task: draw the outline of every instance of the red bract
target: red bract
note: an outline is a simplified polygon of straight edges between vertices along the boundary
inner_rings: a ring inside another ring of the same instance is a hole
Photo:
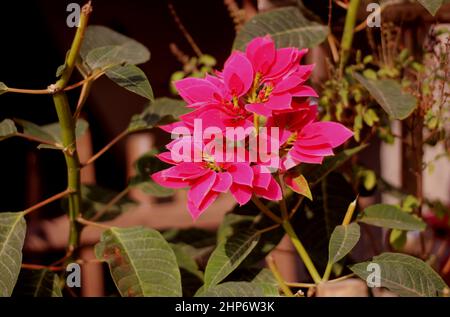
[[[241,205],[248,203],[252,195],[277,202],[283,198],[280,186],[271,173],[276,172],[284,176],[287,186],[294,186],[290,175],[296,174],[287,171],[301,163],[321,164],[325,156],[333,155],[333,148],[342,144],[352,136],[352,132],[338,123],[317,121],[317,106],[311,106],[308,98],[317,96],[314,90],[305,84],[313,69],[313,65],[301,65],[300,61],[307,51],[294,48],[285,48],[277,49],[270,36],[255,38],[249,43],[245,52],[234,51],[227,60],[222,71],[204,78],[187,78],[174,83],[181,97],[193,111],[180,117],[180,121],[161,128],[176,135],[177,128],[182,128],[193,136],[184,137],[176,140],[166,146],[169,151],[159,155],[160,159],[175,166],[151,175],[159,185],[174,188],[189,188],[188,197],[188,209],[195,220],[222,193],[230,191],[236,201]],[[250,159],[252,150],[249,139],[253,136],[257,137],[257,146],[264,145],[272,154],[275,149],[278,160],[274,163],[262,160],[260,154],[261,148],[257,148],[258,154],[255,160]],[[229,128],[261,128],[260,124],[269,130],[256,130],[252,133],[245,132],[243,136],[231,140],[227,133]],[[219,147],[213,144],[218,139],[202,133],[212,128],[226,136]],[[233,154],[243,150],[245,154],[235,155],[230,159],[223,159],[222,152],[230,143]],[[199,141],[195,136],[198,131],[203,136]],[[202,129],[195,132],[200,120]]]

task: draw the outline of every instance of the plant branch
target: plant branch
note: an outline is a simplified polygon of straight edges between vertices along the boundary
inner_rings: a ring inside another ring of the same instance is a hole
[[[287,220],[282,223],[283,227],[290,238],[295,248],[300,256],[308,271],[311,276],[316,284],[321,283],[321,278],[310,257],[308,253],[299,239],[292,226],[288,220]]]
[[[84,86],[86,83],[94,81],[100,77],[104,74],[105,74],[105,71],[96,71],[91,75],[78,82],[64,88],[64,91],[67,91],[72,90],[81,86]]]
[[[63,149],[60,144],[46,140],[30,135],[18,132],[18,133],[15,134],[15,136],[23,138],[28,140],[33,141],[40,143],[49,145],[60,148],[61,150]]]
[[[96,213],[94,217],[91,218],[91,221],[96,221],[102,217],[107,211],[121,199],[129,193],[130,187],[126,187],[124,190],[119,193],[108,202],[101,210]]]
[[[77,249],[79,245],[81,227],[76,221],[81,212],[81,187],[80,164],[76,146],[75,122],[72,117],[70,106],[64,90],[68,83],[74,70],[87,26],[90,14],[92,12],[91,1],[83,6],[78,27],[69,52],[66,58],[65,67],[60,79],[52,86],[56,92],[53,96],[53,98],[61,129],[62,144],[65,149],[64,153],[67,169],[67,183],[68,188],[71,192],[69,196],[69,209],[68,213],[70,224],[69,240],[67,248],[67,253],[71,253]],[[72,260],[69,257],[68,261]]]
[[[282,192],[282,199],[280,203],[280,207],[282,216],[282,220],[287,220],[289,219],[289,215],[287,210],[286,199],[285,200],[286,194],[286,188],[283,177],[281,177],[278,173],[277,176],[276,176]]]
[[[34,270],[43,270],[43,269],[51,271],[63,271],[65,268],[62,266],[57,266],[59,267],[53,266],[49,266],[33,264],[22,263],[21,266],[23,269]]]
[[[279,224],[280,224],[283,222],[281,218],[273,213],[267,206],[265,206],[257,196],[253,195],[252,197],[252,201],[258,208],[262,213],[270,218],[275,222]]]
[[[354,212],[356,208],[357,201],[359,196],[357,196],[354,201],[351,202],[348,207],[342,223],[343,226],[347,226],[351,222]],[[330,260],[329,260],[326,267],[324,274],[321,280],[327,282],[329,278],[331,273],[332,268],[334,263],[330,262]]]
[[[85,226],[91,226],[102,229],[106,230],[111,228],[112,227],[107,225],[101,224],[97,222],[90,221],[81,217],[79,217],[75,220],[79,223]]]
[[[287,284],[289,287],[306,288],[312,288],[316,286],[316,284],[312,283],[306,283],[290,282],[286,282],[286,286]]]
[[[266,257],[266,261],[268,265],[269,268],[277,281],[280,288],[286,296],[288,296],[293,297],[294,295],[288,286],[285,282],[283,278],[276,265],[275,261],[272,256],[271,257],[270,255]]]
[[[192,48],[195,53],[198,57],[202,56],[203,54],[198,46],[181,21],[172,3],[169,2],[168,5],[169,10],[177,26],[184,36]]]
[[[301,195],[300,196],[296,204],[293,208],[289,216],[289,219],[291,219],[295,214],[298,210],[302,203],[305,197],[306,196]]]
[[[47,88],[48,89],[23,89],[7,87],[6,92],[13,93],[25,94],[42,95],[52,94],[53,93],[51,89]]]
[[[30,207],[23,211],[24,215],[26,215],[44,206],[62,198],[72,193],[73,192],[67,189],[66,190],[51,197]]]
[[[86,102],[92,87],[94,81],[88,81],[83,84],[81,92],[78,100],[76,109],[74,114],[73,117],[74,120],[77,121],[83,107],[85,103]]]
[[[83,166],[84,167],[91,164],[107,151],[114,145],[118,142],[123,138],[129,134],[128,130],[124,130],[109,143],[105,146],[99,151],[84,163]]]
[[[360,3],[360,0],[350,0],[346,16],[343,34],[341,41],[341,52],[339,69],[339,73],[341,77],[342,77],[345,66],[348,60],[353,41],[355,24],[356,24],[357,15]]]

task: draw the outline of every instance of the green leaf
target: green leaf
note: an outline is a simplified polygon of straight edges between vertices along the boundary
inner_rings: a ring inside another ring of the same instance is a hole
[[[292,220],[292,225],[311,257],[318,270],[323,271],[328,263],[329,253],[329,242],[334,229],[341,224],[347,211],[349,205],[355,198],[355,194],[352,187],[342,175],[334,172],[323,179],[319,185],[312,189],[314,201],[304,200],[300,208]],[[298,199],[294,199],[288,204],[289,209],[296,204]]]
[[[418,103],[416,98],[410,94],[403,92],[400,84],[394,80],[389,79],[375,80],[367,79],[359,73],[354,73],[353,75],[356,80],[368,90],[371,95],[386,112],[392,118],[401,120],[407,118],[415,109]]]
[[[329,262],[333,264],[337,262],[343,258],[352,250],[359,240],[360,236],[360,226],[356,223],[352,223],[348,225],[340,225],[335,228],[331,236],[329,244]]]
[[[127,211],[130,207],[134,206],[136,202],[126,197],[127,196],[121,197],[112,205],[109,208],[105,209],[112,200],[120,195],[118,192],[102,187],[95,185],[82,184],[81,190],[83,217],[89,220],[94,218],[98,222],[108,221],[114,219]],[[99,214],[100,211],[103,214]]]
[[[397,253],[385,253],[374,257],[372,261],[360,263],[350,266],[350,269],[365,281],[373,271],[368,270],[368,264],[374,263],[379,265],[380,278],[381,286],[387,288],[400,296],[421,296],[428,297],[442,295],[443,290],[447,287],[445,283],[441,278],[428,264],[417,258],[405,254]]]
[[[417,1],[428,10],[431,15],[435,16],[435,15],[444,2],[443,0],[417,0]]]
[[[128,130],[132,132],[151,129],[159,125],[162,125],[174,122],[182,115],[187,113],[191,111],[191,109],[187,108],[185,103],[183,101],[175,99],[163,97],[164,98],[159,98],[148,104],[148,105],[141,114],[135,115],[132,118]]]
[[[48,142],[56,143],[62,147],[62,140],[60,124],[58,122],[41,126],[26,120],[20,119],[13,119],[16,123],[23,127],[24,131],[24,134],[39,138]],[[89,126],[87,121],[83,119],[78,119],[75,132],[77,138],[81,137],[87,130]],[[46,145],[41,145],[37,148],[48,148],[61,149],[58,147],[53,147]]]
[[[8,87],[2,82],[0,82],[0,95],[1,95],[7,92],[8,91]]]
[[[295,185],[295,187],[290,187],[293,191],[306,197],[310,200],[313,200],[312,194],[308,182],[303,175],[299,175],[299,176],[294,178],[293,181]]]
[[[175,193],[172,189],[161,186],[152,180],[151,175],[154,173],[164,169],[169,166],[154,156],[158,153],[155,151],[150,151],[141,156],[135,163],[136,175],[130,179],[129,187],[135,187],[141,189],[145,193],[152,196],[157,197],[169,197]]]
[[[389,241],[391,245],[394,249],[399,251],[402,250],[407,241],[407,232],[402,230],[394,229],[390,232]]]
[[[26,224],[22,212],[4,212],[0,214],[0,297],[9,297],[12,293],[20,272],[22,260],[22,251],[26,230]]]
[[[301,164],[299,168],[301,173],[306,177],[309,181],[310,186],[313,187],[326,177],[327,175],[341,166],[348,160],[359,152],[367,147],[367,143],[359,146],[341,151],[341,152],[334,156],[327,157],[321,165],[313,164]]]
[[[189,248],[189,245],[181,244],[169,244],[172,249],[176,257],[178,265],[180,269],[183,269],[202,280],[203,280],[203,272],[199,270],[198,264],[196,262],[190,255],[186,249]]]
[[[87,29],[80,51],[80,55],[84,61],[88,62],[88,57],[90,54],[89,60],[92,66],[96,66],[101,68],[110,64],[119,64],[124,63],[136,65],[147,62],[150,58],[150,53],[147,48],[135,40],[103,26],[95,25],[90,25]]]
[[[419,207],[420,206],[420,202],[419,201],[415,196],[411,195],[407,195],[403,201],[402,204],[401,209],[406,212],[412,212],[414,209]]]
[[[123,66],[116,66],[107,70],[105,75],[120,86],[126,89],[151,101],[154,99],[153,91],[144,72],[135,65],[127,65]]]
[[[398,207],[393,205],[381,204],[376,204],[366,208],[362,214],[358,221],[361,222],[372,225],[382,227],[393,229],[412,231],[417,230],[421,231],[425,229],[426,225],[420,218],[414,216],[403,211]]]
[[[254,283],[250,282],[227,282],[222,284],[213,286],[208,288],[203,288],[197,292],[196,297],[263,297],[264,293],[260,286]]]
[[[232,213],[227,213],[224,217],[218,229],[217,234],[217,244],[224,242],[234,234],[243,229],[250,227],[253,222],[255,218],[253,215],[243,215]]]
[[[8,139],[6,138],[12,137],[18,132],[16,127],[13,121],[9,119],[6,119],[1,122],[0,123],[0,141],[3,140]]]
[[[95,250],[97,258],[104,260],[108,263],[112,277],[120,293],[124,297],[143,296],[181,296],[181,279],[176,257],[173,251],[167,242],[158,231],[151,229],[141,227],[127,228],[116,228],[114,227],[107,230],[102,234],[101,241],[96,245]]]
[[[57,140],[59,136],[58,137],[54,135],[54,128],[52,132],[51,132],[44,128],[44,126],[40,126],[32,122],[26,120],[20,119],[14,119],[15,122],[23,128],[23,132],[28,135],[39,138],[46,141],[55,143],[59,142]],[[53,124],[49,126],[53,127]],[[57,124],[56,122],[55,125]]]
[[[248,230],[244,230],[230,237],[225,241],[219,243],[209,259],[205,271],[205,289],[218,284],[237,268],[242,261],[248,256],[258,243],[260,236],[259,231],[249,229]]]
[[[59,66],[58,67],[56,71],[56,76],[57,78],[61,76],[62,76],[63,73],[66,68],[66,64],[63,64]]]
[[[272,10],[270,12],[258,14],[247,22],[238,33],[233,45],[233,49],[245,50],[246,44],[256,37],[261,36],[270,35],[275,42],[278,48],[285,47],[312,48],[323,42],[326,38],[328,33],[328,28],[321,24],[309,20],[302,14],[298,8],[294,7],[285,7]]]
[[[253,278],[252,283],[260,287],[262,287],[261,288],[263,292],[263,296],[268,297],[278,297],[279,295],[278,287],[278,283],[273,274],[269,269],[264,268]]]
[[[48,270],[21,270],[18,281],[16,286],[14,290],[13,297],[17,296],[20,297],[62,297],[61,287],[59,287],[60,281],[57,274]]]

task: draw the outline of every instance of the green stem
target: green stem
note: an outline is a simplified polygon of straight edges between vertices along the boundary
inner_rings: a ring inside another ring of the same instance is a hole
[[[294,295],[289,287],[284,280],[276,265],[275,261],[272,256],[268,256],[266,259],[269,268],[277,281],[278,284],[280,288],[286,296],[290,296],[290,297],[294,296]]]
[[[69,242],[68,249],[73,250],[79,245],[79,227],[76,221],[80,213],[81,202],[80,187],[81,189],[80,174],[80,163],[76,147],[75,125],[72,116],[66,94],[61,91],[53,96],[55,106],[61,128],[61,133],[64,149],[64,153],[67,169],[67,176],[68,190],[72,191],[69,195],[69,210],[68,212],[70,224]]]
[[[321,278],[310,257],[308,253],[299,239],[294,230],[292,226],[288,220],[284,220],[282,225],[292,242],[294,246],[301,258],[304,263],[306,268],[316,284],[321,283]]]
[[[358,10],[360,5],[360,0],[350,0],[346,16],[343,34],[341,41],[341,48],[339,73],[342,77],[344,68],[348,60],[350,51],[351,50],[354,34],[354,30],[356,23]]]
[[[328,281],[330,276],[333,265],[333,263],[329,262],[328,262],[323,276],[321,280],[325,282]]]
[[[70,223],[69,238],[67,249],[68,253],[72,254],[79,246],[81,226],[77,221],[81,211],[81,189],[80,172],[81,168],[76,146],[75,121],[72,116],[72,114],[68,100],[64,90],[70,79],[77,60],[87,25],[88,19],[92,9],[89,1],[82,9],[82,13],[80,17],[80,22],[68,55],[65,62],[65,69],[59,80],[55,83],[53,99],[59,122],[61,129],[61,136],[64,149],[64,153],[67,169],[67,190],[71,192],[68,197],[69,205],[68,215]]]

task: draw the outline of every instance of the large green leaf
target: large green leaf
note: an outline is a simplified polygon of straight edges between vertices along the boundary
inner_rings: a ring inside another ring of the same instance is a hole
[[[177,120],[182,115],[187,113],[191,111],[186,105],[183,101],[170,98],[164,97],[156,99],[154,102],[149,103],[141,114],[135,115],[132,118],[128,130],[131,132],[143,130],[151,129],[159,125],[171,123]]]
[[[120,86],[126,89],[151,101],[154,99],[153,91],[144,72],[135,65],[127,65],[123,66],[116,66],[107,70],[105,75]]]
[[[48,270],[22,270],[19,276],[17,284],[14,290],[13,296],[28,297],[62,297],[61,289],[59,285],[60,281],[57,274]]]
[[[95,185],[82,184],[81,191],[83,209],[83,217],[87,219],[94,219],[99,222],[112,220],[125,212],[136,203],[125,195],[122,197],[119,193],[109,189]],[[112,200],[118,198],[116,202],[110,206],[108,206]]]
[[[7,92],[8,88],[3,82],[0,82],[0,95],[1,95]]]
[[[178,268],[176,256],[170,246],[157,230],[140,227],[130,228],[116,228],[114,227],[107,230],[102,234],[101,241],[96,245],[95,250],[97,258],[104,260],[108,263],[112,277],[121,295],[125,297],[140,296],[182,296],[180,272]]]
[[[358,221],[372,225],[382,227],[393,229],[406,230],[419,230],[421,231],[425,229],[426,225],[421,219],[401,210],[399,207],[393,205],[381,204],[376,204],[366,208],[358,220]]]
[[[417,99],[413,95],[403,92],[400,84],[394,80],[390,79],[375,80],[367,79],[359,73],[354,73],[353,76],[357,80],[367,89],[372,96],[391,118],[401,120],[407,118],[415,109],[418,103]]]
[[[6,119],[1,122],[0,123],[0,141],[8,138],[13,136],[18,132],[16,127],[13,121],[9,119]]]
[[[96,66],[101,68],[108,65],[115,64],[120,64],[124,63],[137,65],[145,62],[150,59],[150,53],[147,48],[135,40],[103,26],[95,25],[90,25],[87,29],[80,52],[80,55],[84,61],[91,63],[92,66]]]
[[[22,212],[5,212],[0,214],[0,297],[6,297],[11,296],[20,271],[22,260],[22,251],[26,230],[26,224]]]
[[[157,197],[168,197],[173,195],[175,193],[172,189],[161,186],[152,180],[151,175],[155,173],[168,167],[168,165],[160,160],[155,156],[157,152],[152,150],[146,153],[139,158],[135,163],[136,175],[130,179],[129,186],[139,188],[145,193],[152,196]]]
[[[326,39],[328,32],[328,28],[324,25],[309,20],[302,14],[298,8],[294,7],[284,7],[265,13],[258,14],[247,22],[238,33],[233,45],[234,49],[244,50],[247,43],[256,37],[261,36],[270,35],[275,42],[278,48],[285,47],[311,48],[317,46]]]
[[[264,293],[259,285],[251,282],[227,282],[222,284],[213,286],[206,289],[206,288],[201,289],[196,295],[196,297],[258,297],[263,297]]]
[[[259,241],[260,235],[258,231],[250,229],[246,230],[243,230],[225,240],[217,245],[216,249],[213,252],[207,264],[205,271],[205,287],[207,288],[218,284],[237,268],[242,261],[246,258],[255,247]]]
[[[329,243],[329,262],[333,264],[337,262],[343,258],[352,250],[359,240],[360,236],[360,226],[356,223],[352,223],[348,225],[340,225],[335,228],[331,236]]]
[[[444,2],[443,0],[417,0],[420,4],[424,6],[434,17],[435,15]]]
[[[372,261],[360,263],[350,266],[350,269],[362,279],[367,280],[370,274],[375,273],[367,265],[374,263],[379,265],[379,269],[381,286],[387,288],[393,292],[401,296],[424,296],[428,297],[433,296],[442,295],[443,291],[447,286],[438,274],[426,263],[419,259],[406,254],[396,253],[385,253],[374,257]]]

